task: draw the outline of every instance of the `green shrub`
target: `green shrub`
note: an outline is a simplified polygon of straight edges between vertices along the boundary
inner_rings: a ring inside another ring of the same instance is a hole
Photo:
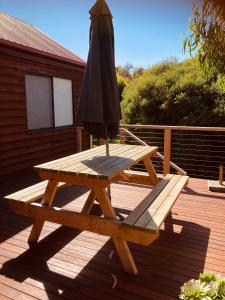
[[[166,61],[152,67],[145,71],[139,76],[130,80],[124,89],[122,95],[122,103],[123,123],[161,124],[176,125],[211,126],[223,126],[225,123],[225,80],[221,78],[219,82],[214,82],[214,79],[207,77],[200,67],[197,59],[191,59],[178,63],[175,61]]]

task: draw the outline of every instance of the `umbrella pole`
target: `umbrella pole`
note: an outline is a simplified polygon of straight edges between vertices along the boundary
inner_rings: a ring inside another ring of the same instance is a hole
[[[110,156],[109,151],[109,139],[107,136],[106,143],[106,155],[109,156]],[[111,201],[111,189],[110,184],[107,188],[107,191],[110,199]]]
[[[109,151],[109,139],[107,136],[106,143],[106,155],[109,156],[110,156]]]

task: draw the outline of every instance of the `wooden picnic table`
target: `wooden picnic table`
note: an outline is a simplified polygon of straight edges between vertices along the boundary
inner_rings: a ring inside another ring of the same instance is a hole
[[[166,179],[158,185],[159,181],[157,177],[150,158],[155,155],[158,149],[157,147],[117,144],[110,144],[109,147],[110,156],[106,156],[104,145],[82,152],[42,164],[33,167],[47,184],[42,183],[10,195],[6,197],[10,201],[10,205],[14,212],[34,218],[34,223],[28,240],[31,244],[37,242],[45,221],[49,221],[68,226],[82,230],[86,230],[113,237],[112,238],[125,271],[135,274],[138,272],[129,249],[127,242],[132,242],[140,244],[147,245],[153,241],[158,237],[158,230],[163,220],[161,220],[162,212],[159,210],[158,227],[156,228],[155,221],[150,220],[155,227],[149,227],[149,212],[146,216],[146,211],[155,198],[156,199],[169,182],[165,196],[175,187],[181,176],[176,175],[172,178]],[[159,185],[150,198],[146,198],[128,217],[124,223],[117,219],[116,215],[107,192],[107,187],[115,180],[142,183],[154,186]],[[55,207],[52,205],[57,189],[63,184],[72,184],[85,185],[90,187],[90,192],[85,203],[83,208],[80,213]],[[141,161],[143,161],[147,171],[146,175],[141,175],[131,171],[125,171]],[[99,203],[103,217],[90,215],[91,209],[95,200]],[[173,204],[170,196],[168,199],[171,203],[167,204],[169,210]],[[164,196],[162,195],[158,205],[159,209]],[[42,197],[41,203],[33,202],[39,198]],[[180,189],[173,195],[179,195]],[[135,222],[139,223],[136,227]],[[168,212],[166,211],[164,219]],[[184,179],[182,182],[184,186]]]

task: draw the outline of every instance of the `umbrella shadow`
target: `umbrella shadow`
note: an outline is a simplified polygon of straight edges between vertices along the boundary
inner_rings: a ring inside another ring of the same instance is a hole
[[[91,171],[89,172],[90,176],[93,173],[98,173],[98,175],[110,175],[113,171],[118,169],[120,164],[122,165],[121,170],[125,169],[123,168],[124,164],[127,165],[128,165],[134,162],[135,161],[129,158],[125,158],[120,156],[109,156],[103,155],[105,156],[96,156],[94,157],[90,160],[84,160],[81,162],[93,171]]]

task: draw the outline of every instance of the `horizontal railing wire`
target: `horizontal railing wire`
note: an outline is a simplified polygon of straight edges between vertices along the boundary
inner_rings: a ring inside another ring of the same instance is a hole
[[[218,131],[210,132],[206,132],[202,131],[196,132],[191,132],[173,131],[171,148],[172,150],[172,159],[183,168],[187,171],[190,176],[200,178],[214,179],[218,179],[219,173],[219,165],[225,165],[225,132],[216,132]]]
[[[225,131],[197,131],[195,127],[195,131],[179,130],[172,130],[171,151],[171,161],[187,172],[188,175],[192,177],[210,179],[218,179],[219,173],[219,165],[225,165]],[[132,133],[149,145],[159,147],[159,152],[164,155],[164,129],[140,128],[131,127],[127,129]],[[153,163],[157,173],[163,173],[163,166],[162,162],[159,158],[155,157],[153,159]],[[132,144],[137,144],[139,143],[127,134],[123,133],[125,143]],[[140,171],[144,169],[144,165],[141,163],[135,168]],[[176,171],[171,169],[171,173],[175,173]]]
[[[146,143],[150,146],[155,146],[159,147],[159,152],[163,150],[163,141],[164,139],[163,134],[163,130],[151,131],[145,129],[138,130],[140,129],[130,129],[128,130]],[[161,174],[163,173],[163,161],[155,155],[152,159],[152,161],[153,165],[156,171],[156,173]],[[123,132],[122,134],[126,144],[140,145],[141,144],[137,141],[127,133]],[[143,162],[140,162],[140,163],[132,167],[132,170],[139,171],[146,171]]]

